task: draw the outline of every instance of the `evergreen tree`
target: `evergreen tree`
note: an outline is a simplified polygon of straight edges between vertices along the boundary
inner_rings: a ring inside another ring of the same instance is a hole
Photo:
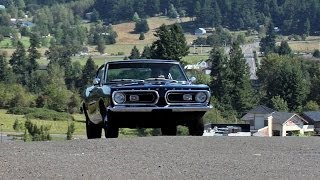
[[[130,56],[127,58],[132,59],[139,59],[140,57],[140,53],[137,47],[135,45],[131,51]]]
[[[176,9],[173,4],[169,4],[169,8],[168,13],[169,18],[177,18],[179,15]]]
[[[214,27],[216,27],[220,26],[222,21],[222,17],[221,13],[220,8],[217,1],[214,1],[213,4],[213,21]]]
[[[0,55],[0,82],[8,82],[8,81],[10,74],[10,70],[8,65],[9,65],[7,61],[5,56],[1,54]]]
[[[226,55],[224,51],[224,49],[214,46],[212,50],[210,51],[209,60],[212,63],[211,68],[211,75],[210,73],[211,79],[210,87],[213,91],[213,98],[218,101],[216,104],[215,108],[219,109],[220,111],[225,112],[224,114],[225,116],[232,111],[233,111],[232,102],[232,90],[234,89],[234,85],[232,81],[231,80],[233,72],[231,70],[229,64],[229,60]]]
[[[149,31],[149,27],[148,23],[146,19],[142,19],[138,21],[135,23],[135,29],[134,29],[136,33],[140,33],[142,32],[144,33]]]
[[[276,37],[273,24],[271,22],[268,27],[267,34],[266,32],[266,37],[262,38],[260,42],[260,51],[264,53],[266,55],[270,53],[274,53],[276,50]]]
[[[143,59],[151,59],[151,50],[149,46],[144,46],[144,48],[140,58]]]
[[[98,22],[100,20],[100,16],[98,11],[95,9],[93,9],[91,17],[91,21],[94,22]]]
[[[145,37],[144,33],[140,33],[139,40],[144,40],[145,38]]]
[[[73,75],[71,59],[72,54],[71,50],[65,47],[58,45],[54,44],[49,47],[49,48],[50,49],[45,52],[45,54],[49,61],[50,59],[49,65],[52,64],[59,64],[59,65],[64,71],[64,73],[65,81],[68,87],[71,88],[73,84],[72,85],[73,79]]]
[[[29,56],[28,54],[29,62],[28,69],[27,69],[30,76],[31,73],[39,68],[39,65],[37,61],[41,56],[42,55],[38,52],[37,47],[41,46],[40,45],[40,36],[36,34],[32,33],[30,37],[30,46],[28,50]]]
[[[230,89],[231,84],[228,86],[228,80],[226,82],[226,78],[230,77],[230,73],[231,71],[229,68],[227,56],[225,54],[223,49],[216,46],[215,45],[211,51],[210,50],[209,60],[211,63],[211,71],[210,75],[212,80],[211,85],[211,89],[214,89],[213,94],[219,101],[223,100],[221,98],[225,95],[229,96],[228,89]],[[228,87],[227,89],[226,87],[227,85]]]
[[[92,81],[96,74],[96,71],[97,67],[94,62],[91,56],[87,59],[85,66],[83,67],[81,81],[81,86],[79,87],[83,87],[81,91],[82,92],[86,86],[92,83]]]
[[[229,55],[230,55],[230,68],[233,73],[232,82],[233,80],[234,85],[234,89],[232,95],[233,102],[232,103],[234,108],[241,116],[247,111],[255,105],[253,91],[250,80],[250,73],[249,68],[247,64],[241,49],[238,43],[233,43],[232,47],[231,47]]]
[[[132,19],[135,23],[136,22],[140,21],[140,18],[137,12],[135,12]]]
[[[27,70],[28,68],[28,64],[26,55],[26,51],[24,45],[21,43],[23,42],[18,41],[16,49],[12,55],[9,61],[10,64],[14,73],[18,76],[18,82],[22,84],[22,85],[26,85],[28,81],[28,74]]]
[[[97,49],[100,54],[104,54],[105,52],[106,46],[105,45],[105,41],[100,35],[97,43]]]
[[[288,41],[282,41],[280,45],[280,46],[277,51],[279,55],[290,55],[292,51],[287,42]]]
[[[187,44],[186,39],[183,33],[181,26],[177,24],[173,24],[172,26],[167,26],[163,24],[156,30],[156,34],[155,35],[158,39],[152,43],[151,48],[151,57],[154,59],[169,59],[176,60],[181,62],[182,57],[186,56],[189,52],[189,48]]]
[[[307,18],[304,24],[304,27],[302,29],[304,30],[303,34],[306,34],[304,35],[309,36],[310,32],[310,27],[311,29],[310,25],[310,21],[309,18]]]

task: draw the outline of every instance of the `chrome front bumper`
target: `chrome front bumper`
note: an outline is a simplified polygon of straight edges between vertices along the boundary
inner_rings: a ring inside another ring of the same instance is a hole
[[[168,110],[174,112],[186,112],[205,111],[210,111],[208,110],[212,109],[212,105],[208,105],[210,106],[167,106],[163,107],[153,106],[144,107],[128,106],[121,106],[107,107],[107,109],[113,112],[151,112],[155,111]]]

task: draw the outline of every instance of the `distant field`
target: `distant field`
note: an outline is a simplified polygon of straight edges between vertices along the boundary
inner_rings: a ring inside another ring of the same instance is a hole
[[[190,18],[179,18],[182,20],[175,19],[171,19],[167,17],[161,16],[163,17],[155,17],[149,18],[147,19],[150,31],[146,33],[145,34],[145,40],[139,40],[139,34],[134,34],[134,30],[135,24],[134,22],[125,23],[113,25],[113,29],[117,32],[118,36],[117,40],[117,44],[140,44],[144,45],[151,44],[156,38],[154,35],[155,29],[164,24],[168,25],[181,22],[186,22],[190,21]],[[188,37],[191,38],[195,38],[193,37]]]
[[[291,49],[295,52],[302,52],[311,53],[316,49],[320,49],[320,41],[292,41],[288,42],[288,43]]]

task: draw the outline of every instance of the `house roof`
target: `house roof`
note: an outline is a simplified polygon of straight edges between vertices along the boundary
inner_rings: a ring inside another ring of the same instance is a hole
[[[272,112],[273,122],[273,123],[278,124],[283,124],[287,121],[293,118],[294,117],[296,117],[302,121],[307,123],[309,122],[305,120],[305,119],[294,113],[282,112],[274,112],[273,114]]]
[[[306,111],[308,112],[303,112],[302,117],[306,119],[307,121],[312,122],[320,122],[320,111]]]
[[[257,114],[262,114],[264,115],[269,114],[274,112],[276,111],[263,105],[258,105],[260,106],[257,106],[252,109],[245,114],[241,119],[247,121],[253,120],[254,119],[254,115]]]
[[[248,113],[255,114],[268,114],[276,111],[272,109],[263,105],[260,105],[255,107],[249,111],[248,112]]]

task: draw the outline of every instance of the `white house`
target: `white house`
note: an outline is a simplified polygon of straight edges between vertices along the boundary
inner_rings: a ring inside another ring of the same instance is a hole
[[[203,28],[198,28],[195,30],[195,34],[196,36],[200,36],[206,34],[206,30]]]
[[[189,70],[202,70],[202,71],[206,73],[204,74],[210,74],[211,70],[210,72],[210,68],[208,64],[205,60],[202,60],[195,64],[190,64],[185,66],[184,69]]]
[[[307,120],[295,113],[281,112],[277,112],[272,109],[262,105],[256,107],[251,110],[241,118],[243,120],[250,124],[250,130],[254,136],[286,136],[291,134],[295,132],[298,134],[303,134],[306,132],[314,132],[314,125],[310,125]]]

